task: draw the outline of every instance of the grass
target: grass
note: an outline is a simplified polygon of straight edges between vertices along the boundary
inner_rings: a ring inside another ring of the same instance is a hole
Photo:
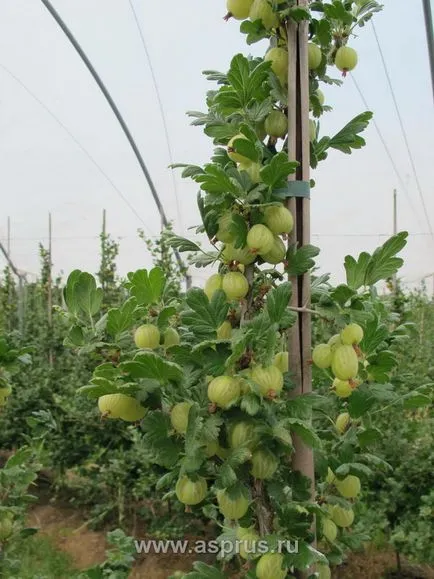
[[[4,560],[0,562],[0,577],[7,579],[74,579],[78,577],[78,573],[72,566],[72,560],[68,555],[58,550],[50,539],[46,537],[36,535],[32,537],[24,539],[20,542],[15,542],[8,551]]]

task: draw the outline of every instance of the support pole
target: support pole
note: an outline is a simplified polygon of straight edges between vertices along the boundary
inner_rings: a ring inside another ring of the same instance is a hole
[[[393,191],[393,234],[396,235],[397,233],[397,191],[395,188]],[[393,282],[393,291],[396,295],[397,291],[397,274],[395,273],[392,278]]]
[[[428,49],[429,60],[431,75],[432,86],[433,94],[434,99],[434,38],[433,21],[431,5],[431,0],[423,0],[423,4],[426,30]]]
[[[133,151],[146,180],[162,220],[165,226],[169,223],[157,191],[144,160],[128,126],[110,93],[92,63],[72,32],[49,0],[41,0],[42,3],[56,22],[78,54],[92,76],[106,100],[120,125]],[[175,249],[174,251],[179,267],[183,270],[184,264],[178,251]],[[186,283],[188,283],[188,279],[186,275]]]
[[[51,213],[49,213],[48,220],[48,268],[47,291],[47,311],[48,317],[49,339],[49,364],[51,369],[53,366],[53,350],[52,346],[53,330],[53,298],[52,291],[53,287],[52,278],[52,218]]]
[[[10,218],[8,215],[7,222],[7,251],[10,256],[11,246],[11,223]]]
[[[308,38],[308,24],[306,20],[298,24],[290,20],[287,27],[288,37],[289,71],[288,80],[288,107],[289,115],[288,150],[289,160],[296,160],[300,163],[296,173],[289,176],[289,181],[303,181],[309,183],[310,177],[309,103]],[[312,379],[310,362],[311,356],[311,316],[307,311],[297,313],[298,319],[289,334],[289,366],[295,386],[292,396],[295,397],[312,392]],[[288,243],[300,247],[310,243],[310,199],[305,197],[291,197],[287,204],[294,217],[294,228]],[[293,469],[311,480],[311,496],[313,501],[315,496],[314,467],[313,453],[298,436],[294,435]],[[292,294],[291,307],[309,308],[311,303],[311,288],[310,273],[301,276],[289,278],[292,283]],[[308,0],[298,0],[298,6],[308,7]],[[298,577],[305,577],[302,572]]]

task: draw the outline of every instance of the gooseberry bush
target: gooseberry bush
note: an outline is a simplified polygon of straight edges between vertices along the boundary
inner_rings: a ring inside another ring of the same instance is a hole
[[[218,541],[230,541],[235,546],[231,553],[219,556],[214,568],[199,562],[187,577],[218,579],[235,575],[261,579],[278,579],[297,575],[330,578],[330,564],[338,564],[348,551],[367,537],[351,532],[364,479],[374,475],[374,469],[387,468],[368,448],[382,434],[370,426],[370,411],[383,405],[407,404],[410,396],[398,398],[388,380],[396,364],[392,343],[405,338],[406,332],[376,293],[375,284],[395,274],[403,262],[397,255],[406,244],[406,232],[397,234],[371,254],[345,258],[346,283],[333,288],[327,275],[312,278],[312,308],[309,312],[328,338],[312,350],[315,392],[293,397],[294,381],[288,362],[287,335],[300,312],[291,307],[292,279],[312,272],[319,249],[309,245],[299,247],[286,243],[295,223],[286,203],[289,196],[288,177],[297,171],[297,161],[288,157],[288,78],[287,23],[309,20],[310,41],[308,49],[311,120],[311,167],[326,158],[330,147],[348,154],[366,144],[360,135],[372,116],[369,111],[357,116],[334,137],[320,136],[319,118],[331,108],[325,105],[320,83],[342,83],[326,74],[330,65],[345,74],[357,66],[357,54],[348,44],[355,27],[364,25],[380,7],[374,0],[311,2],[307,8],[292,1],[228,0],[226,20],[239,19],[248,44],[267,38],[271,44],[263,59],[235,55],[227,73],[205,71],[207,78],[218,85],[207,93],[207,112],[190,112],[194,125],[202,126],[216,147],[212,159],[204,166],[182,164],[183,176],[199,184],[198,205],[202,221],[196,232],[207,236],[211,247],[203,249],[198,242],[172,235],[171,247],[186,253],[197,267],[215,266],[203,289],[191,288],[179,299],[166,291],[169,281],[161,268],[131,272],[124,286],[129,295],[122,305],[102,314],[103,292],[91,275],[77,270],[70,274],[64,296],[71,328],[65,342],[79,352],[98,352],[102,359],[90,383],[79,390],[95,400],[104,419],[136,423],[153,454],[154,462],[167,470],[156,486],[168,498],[175,497],[191,512],[212,520],[221,531]],[[311,481],[291,466],[294,433],[315,452],[316,492],[311,494]],[[316,416],[327,417],[327,428],[317,425]],[[410,397],[413,404],[425,395],[415,391]],[[260,552],[253,546],[261,540],[268,547]]]

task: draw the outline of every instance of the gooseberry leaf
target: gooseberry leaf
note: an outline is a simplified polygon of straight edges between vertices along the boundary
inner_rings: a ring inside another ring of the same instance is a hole
[[[136,297],[138,305],[148,305],[158,303],[161,297],[164,288],[165,280],[164,274],[161,268],[155,267],[149,272],[145,269],[138,270],[128,276],[129,280],[129,287],[131,296]]]
[[[163,384],[172,381],[178,382],[182,380],[183,374],[182,368],[177,364],[167,361],[154,352],[139,352],[135,357],[133,361],[128,361],[124,362],[119,365],[121,371],[125,372],[133,378],[147,378],[156,380]]]
[[[291,298],[292,288],[290,282],[284,282],[276,287],[267,294],[267,309],[270,320],[273,323],[279,323],[283,316]]]
[[[290,276],[298,276],[302,275],[314,267],[315,263],[314,259],[319,253],[319,248],[311,245],[304,245],[298,249],[294,246],[291,246],[288,250],[286,258],[287,263],[285,270]]]
[[[137,301],[135,297],[131,297],[119,308],[110,309],[107,314],[107,323],[106,328],[108,333],[116,339],[121,333],[131,328],[134,322],[133,314],[137,306]]]
[[[226,579],[226,575],[214,567],[208,565],[202,562],[195,562],[193,566],[194,571],[191,572],[184,575],[184,579]]]
[[[90,274],[85,272],[81,272],[73,284],[73,288],[72,290],[74,295],[73,302],[77,307],[89,317],[93,317],[101,308],[103,297],[103,292],[101,288],[97,288],[95,278]]]
[[[261,178],[264,184],[268,185],[272,189],[277,189],[286,186],[288,176],[296,171],[298,163],[289,161],[287,155],[281,152],[272,157],[270,163],[263,167],[260,172]]]
[[[221,290],[215,291],[211,303],[202,289],[194,288],[187,293],[186,302],[190,309],[182,313],[182,320],[199,339],[214,339],[216,331],[226,318],[230,306],[227,302],[225,293]]]

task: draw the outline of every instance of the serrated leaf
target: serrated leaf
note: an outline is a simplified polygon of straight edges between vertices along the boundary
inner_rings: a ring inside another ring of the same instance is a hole
[[[296,433],[303,441],[306,445],[312,448],[321,448],[321,440],[311,426],[305,422],[299,419],[295,418],[289,418],[284,422],[289,425],[290,429]]]
[[[370,260],[370,255],[366,252],[362,252],[359,256],[358,260],[351,256],[346,256],[345,259],[344,265],[346,272],[347,283],[350,288],[356,290],[363,286],[365,282],[366,271]]]
[[[153,379],[163,384],[172,381],[178,382],[182,380],[183,374],[182,368],[177,364],[168,361],[153,352],[139,352],[135,357],[133,361],[127,361],[120,364],[119,367],[121,371],[131,375],[134,378],[144,378]]]
[[[382,439],[383,433],[379,429],[375,428],[369,428],[358,432],[357,435],[358,441],[361,448],[364,448],[376,442],[377,441]]]
[[[334,471],[337,476],[344,477],[349,474],[353,474],[357,476],[364,476],[368,477],[372,476],[373,472],[370,468],[363,464],[353,462],[355,463],[349,463],[341,465]]]
[[[95,278],[89,273],[81,272],[74,286],[74,292],[77,305],[87,316],[92,317],[100,310],[103,298],[103,293],[101,288],[97,288]]]
[[[160,330],[163,330],[167,328],[168,324],[170,318],[176,314],[176,308],[172,306],[167,306],[162,309],[158,315],[157,324]]]
[[[214,567],[212,567],[201,562],[195,562],[193,566],[194,571],[188,573],[183,576],[183,579],[226,579],[226,576],[220,571]]]
[[[130,294],[137,299],[138,305],[148,305],[158,303],[161,297],[165,282],[165,277],[161,268],[157,267],[149,271],[149,272],[145,269],[138,270],[132,274],[131,273],[130,280],[131,284],[130,289]]]
[[[228,176],[223,168],[215,164],[209,164],[205,166],[205,172],[195,177],[195,181],[200,184],[202,190],[212,193],[229,193],[235,196],[239,193],[239,189],[235,183]]]
[[[291,298],[292,287],[290,282],[284,282],[271,290],[267,295],[267,300],[266,302],[268,315],[272,323],[279,323],[283,316]]]
[[[252,393],[248,393],[243,395],[241,399],[240,408],[245,412],[251,416],[255,416],[259,412],[261,407],[260,398],[256,394]]]
[[[106,328],[108,333],[115,338],[125,331],[130,329],[134,323],[133,315],[134,311],[137,306],[137,298],[131,297],[119,308],[110,309],[107,314],[107,323]]]
[[[341,284],[331,291],[330,296],[333,300],[337,302],[343,308],[347,302],[357,293],[352,289],[345,284]]]
[[[219,469],[218,476],[219,486],[222,488],[226,488],[231,486],[237,482],[238,478],[234,470],[227,460]]]
[[[319,248],[311,245],[305,245],[298,249],[293,246],[288,249],[286,260],[287,258],[287,264],[285,271],[292,276],[300,276],[307,272],[314,267],[315,263],[314,259],[319,253]]]
[[[261,169],[260,173],[262,182],[267,185],[272,189],[277,189],[286,186],[288,175],[295,173],[298,163],[289,161],[287,155],[281,152],[272,157],[271,161]]]
[[[408,232],[401,232],[386,241],[381,247],[375,250],[368,265],[365,278],[365,285],[369,286],[373,285],[379,281],[394,275],[403,264],[403,259],[395,257],[405,246],[407,242]]]
[[[245,220],[241,215],[237,214],[232,214],[232,221],[229,227],[229,231],[233,236],[233,245],[237,248],[241,248],[246,246],[246,242],[247,238],[248,230],[247,224]]]
[[[74,314],[78,314],[79,308],[75,291],[75,287],[82,272],[79,270],[73,270],[68,277],[66,285],[64,289],[64,299],[70,313]]]
[[[85,343],[85,338],[83,330],[80,326],[76,325],[73,325],[69,330],[67,336],[68,343],[71,345],[79,347],[84,345]]]
[[[351,153],[353,149],[360,149],[366,144],[365,140],[357,134],[363,131],[368,127],[369,123],[373,116],[373,113],[369,112],[365,112],[352,119],[340,132],[330,139],[329,143],[329,147],[339,150],[344,153],[349,154]]]
[[[202,289],[194,288],[187,293],[186,302],[190,309],[182,313],[182,319],[184,324],[200,339],[213,339],[218,328],[226,318],[229,307],[227,302],[225,293],[221,290],[215,291],[211,303]]]
[[[413,409],[420,408],[431,405],[431,397],[427,396],[416,391],[417,392],[411,392],[404,396],[403,403],[404,409]]]
[[[25,464],[32,457],[33,453],[32,449],[24,447],[15,452],[6,462],[4,466],[5,469],[8,469]]]
[[[155,411],[147,414],[142,421],[142,427],[145,433],[145,440],[150,446],[153,452],[154,461],[164,467],[170,469],[175,465],[178,459],[181,448],[169,435],[171,427],[170,419],[168,415],[164,414],[160,411]]]
[[[406,244],[407,232],[401,232],[389,239],[381,247],[377,248],[371,256],[365,252],[360,255],[357,261],[351,256],[345,257],[345,267],[347,275],[347,282],[350,287],[356,290],[363,286],[370,286],[395,274],[404,261],[400,258],[395,257],[398,252],[401,251]]]
[[[166,238],[167,243],[174,249],[176,249],[180,252],[194,252],[202,250],[197,244],[188,239],[175,235],[171,235]]]

